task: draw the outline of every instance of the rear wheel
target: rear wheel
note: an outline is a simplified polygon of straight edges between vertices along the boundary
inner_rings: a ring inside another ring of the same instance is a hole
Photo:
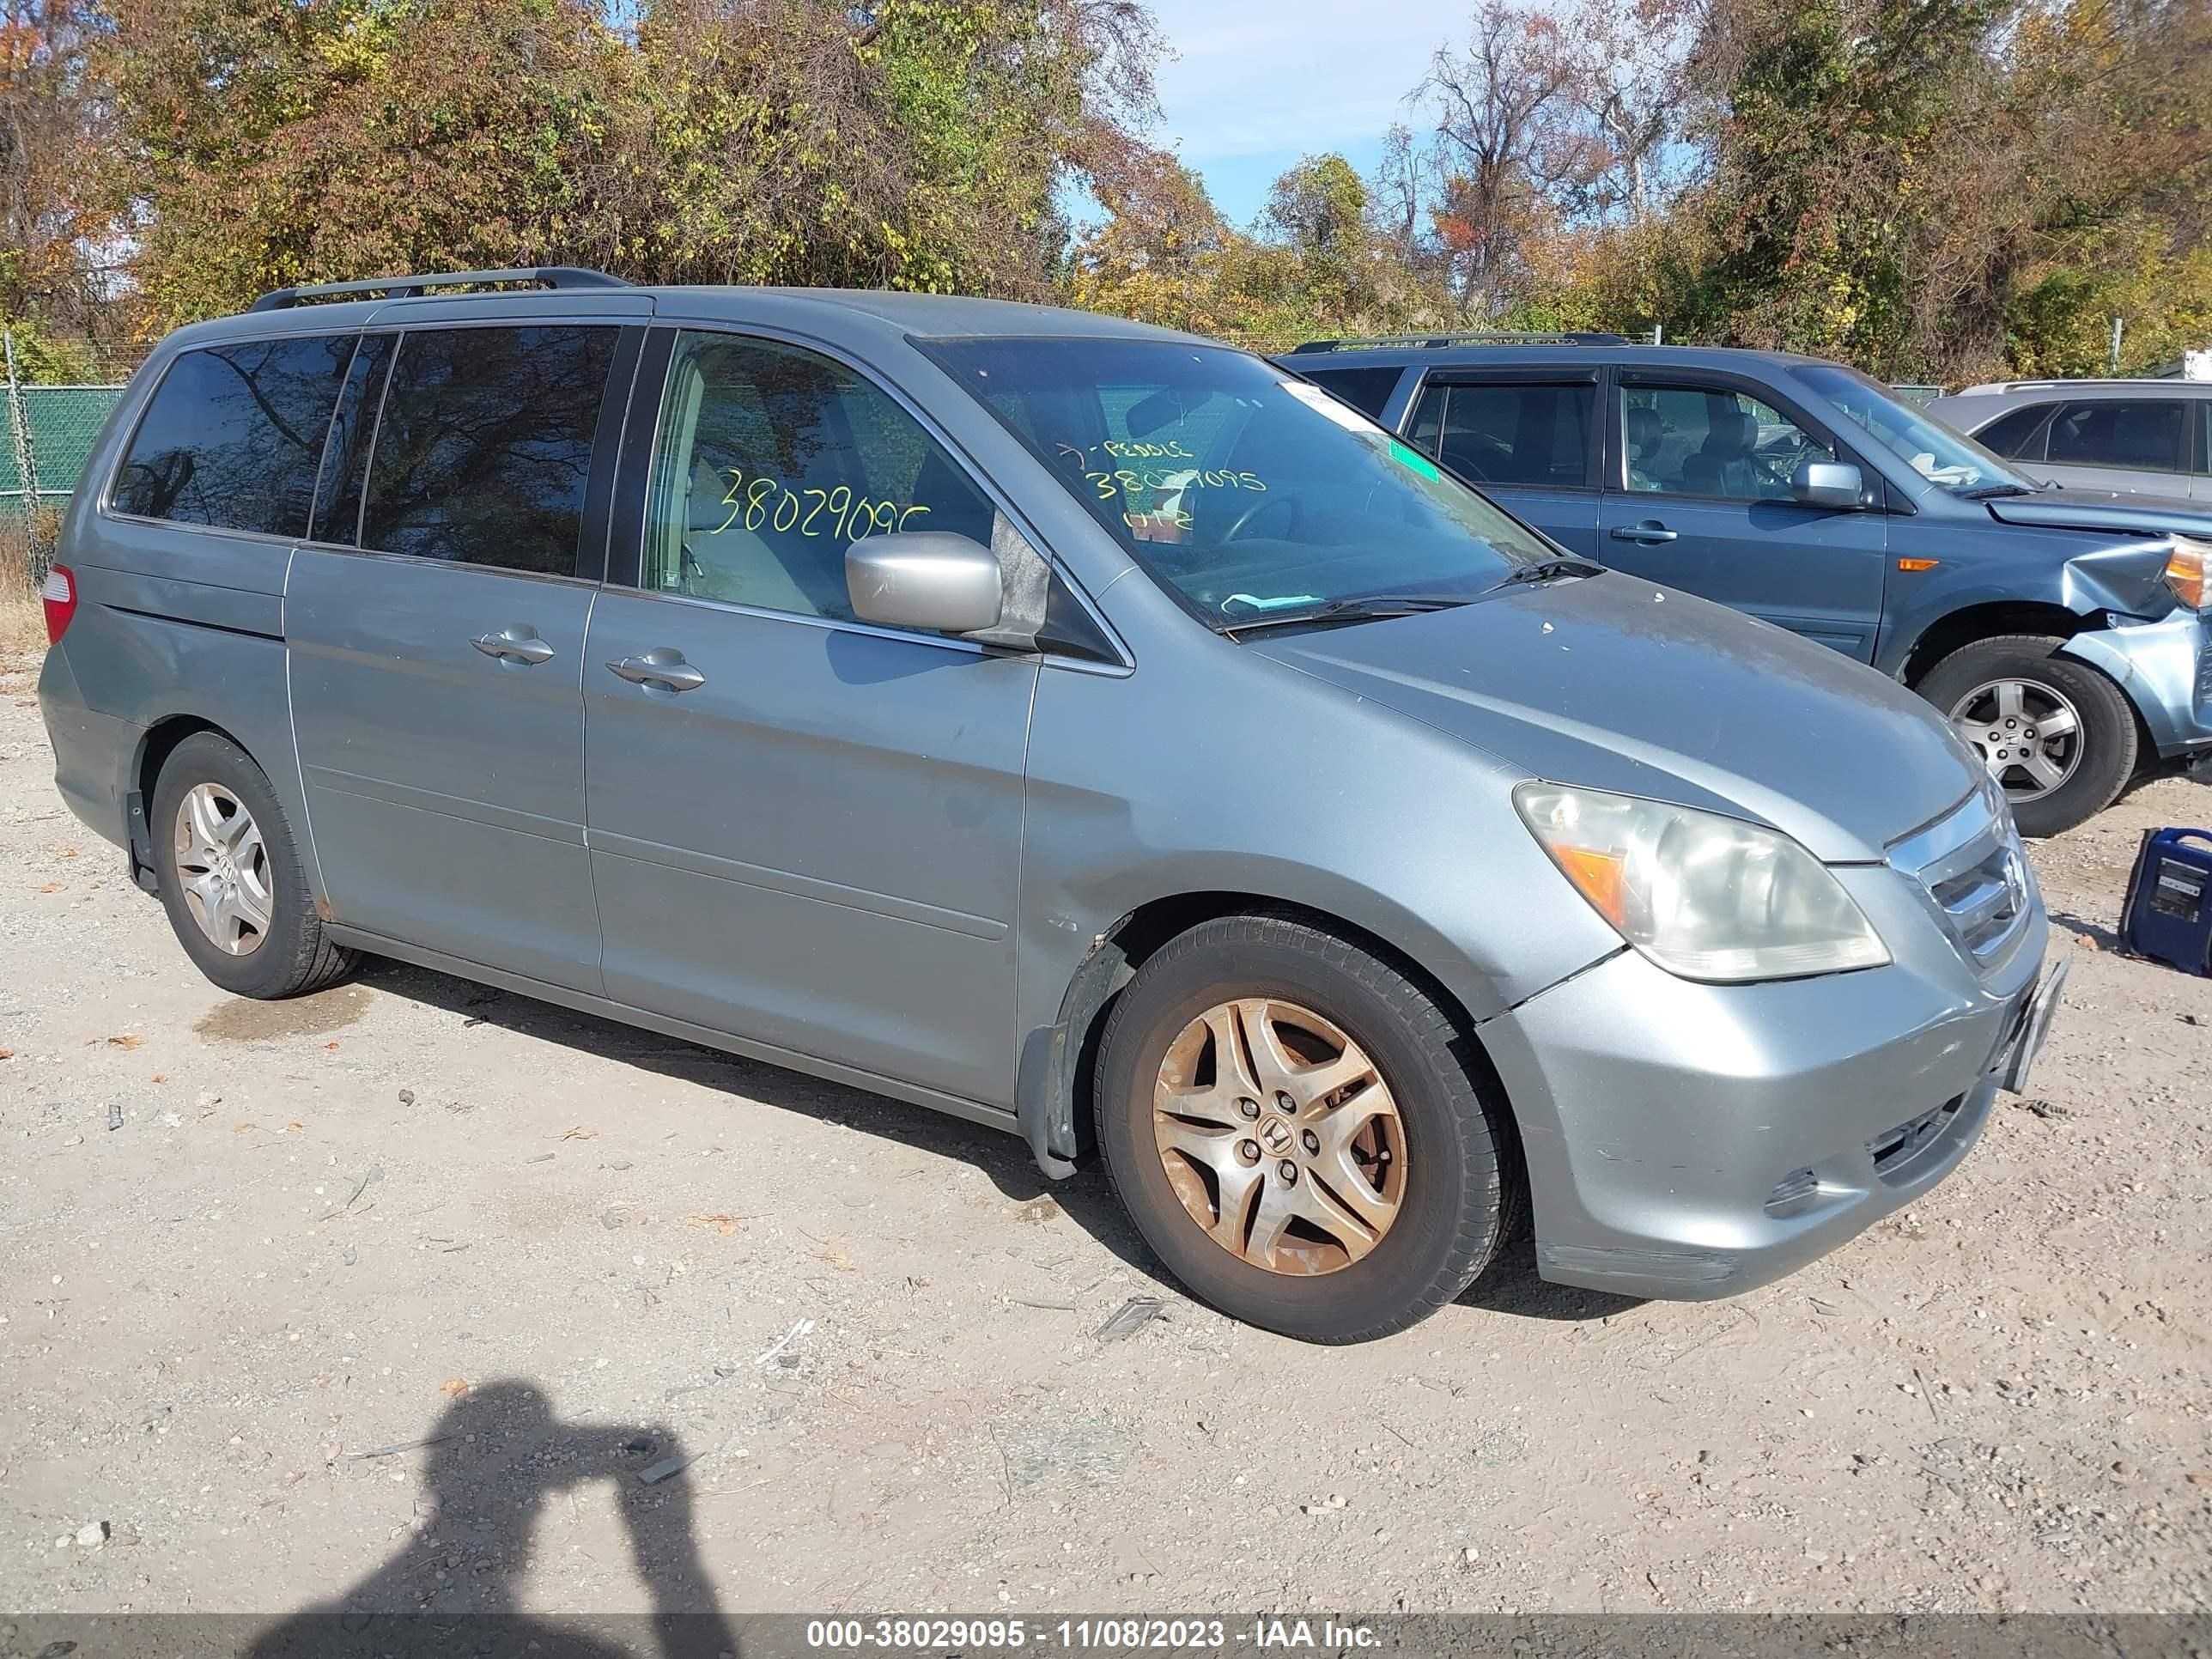
[[[2003,786],[2022,833],[2034,837],[2053,835],[2082,823],[2112,802],[2135,769],[2139,740],[2133,711],[2118,686],[2096,668],[2057,654],[2064,641],[2055,636],[2010,635],[1978,641],[1945,657],[1919,684],[1920,693],[1943,712]]]
[[[1454,1026],[1429,995],[1393,966],[1328,933],[1284,918],[1238,916],[1206,923],[1159,949],[1119,1000],[1102,1042],[1095,1103],[1099,1142],[1109,1177],[1142,1235],[1174,1275],[1196,1295],[1242,1321],[1310,1340],[1349,1343],[1401,1330],[1454,1298],[1488,1263],[1510,1228],[1518,1180],[1501,1109],[1480,1097]]]
[[[208,979],[234,994],[261,999],[289,997],[323,988],[349,971],[354,957],[325,936],[288,820],[260,769],[234,743],[204,731],[183,739],[164,762],[154,793],[150,820],[159,890],[179,941]]]

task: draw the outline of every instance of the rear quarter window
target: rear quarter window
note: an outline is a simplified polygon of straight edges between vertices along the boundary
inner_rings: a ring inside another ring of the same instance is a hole
[[[1372,419],[1379,420],[1404,371],[1397,367],[1352,368],[1324,371],[1300,370],[1313,382]]]
[[[142,417],[108,493],[111,512],[170,522],[295,538],[305,533],[331,413],[356,346],[350,333],[247,342],[185,352],[170,366]]]
[[[2045,422],[2054,405],[2049,403],[2032,404],[2008,412],[1972,434],[1988,449],[2008,459],[2043,459],[2041,439]]]

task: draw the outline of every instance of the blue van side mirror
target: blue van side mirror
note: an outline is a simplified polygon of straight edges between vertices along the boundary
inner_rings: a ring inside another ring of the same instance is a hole
[[[1798,464],[1790,482],[1794,500],[1803,505],[1833,509],[1856,509],[1863,505],[1863,482],[1860,469],[1855,465],[1826,460],[1808,459]]]

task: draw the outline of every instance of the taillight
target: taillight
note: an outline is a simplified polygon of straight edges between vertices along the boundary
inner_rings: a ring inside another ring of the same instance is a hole
[[[74,574],[65,565],[55,564],[50,568],[40,591],[50,643],[58,643],[73,618],[79,601]]]

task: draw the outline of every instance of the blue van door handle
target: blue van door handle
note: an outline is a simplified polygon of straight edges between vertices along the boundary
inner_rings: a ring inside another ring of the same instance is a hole
[[[1613,528],[1610,533],[1613,538],[1648,544],[1665,544],[1677,539],[1678,532],[1668,528],[1656,520],[1646,520],[1632,526],[1622,526]]]
[[[533,665],[550,659],[556,653],[551,647],[533,634],[519,634],[512,628],[501,632],[478,636],[471,641],[477,649],[487,655],[501,659]]]
[[[606,664],[610,671],[627,681],[641,685],[659,686],[677,693],[696,689],[706,684],[705,675],[684,661],[678,653],[665,651],[625,658]]]

